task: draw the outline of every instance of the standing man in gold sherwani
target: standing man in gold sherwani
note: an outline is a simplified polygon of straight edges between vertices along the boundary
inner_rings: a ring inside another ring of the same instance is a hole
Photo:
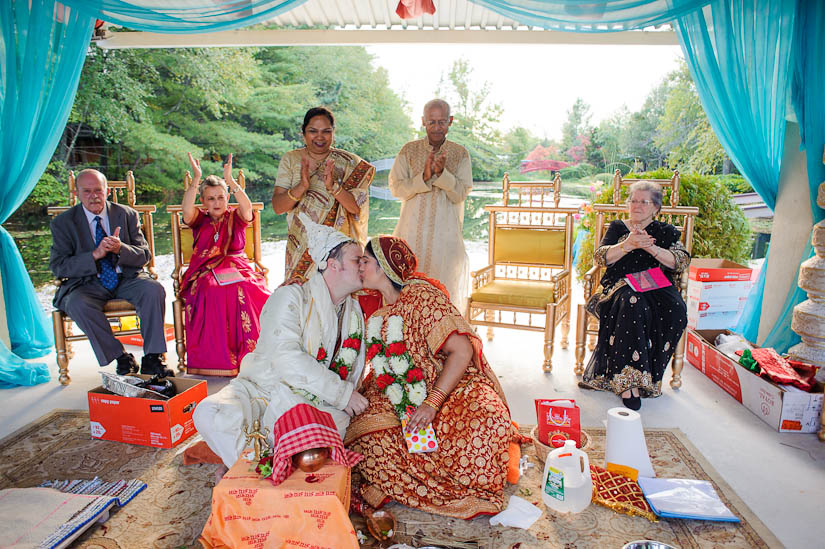
[[[464,202],[472,187],[472,172],[469,154],[463,146],[445,139],[452,121],[449,104],[440,99],[433,99],[424,106],[422,122],[428,137],[405,144],[396,158],[389,176],[389,187],[393,195],[402,201],[401,214],[393,235],[405,239],[418,258],[420,271],[440,281],[446,286],[453,304],[462,312],[466,302],[469,277],[469,262],[463,239]]]

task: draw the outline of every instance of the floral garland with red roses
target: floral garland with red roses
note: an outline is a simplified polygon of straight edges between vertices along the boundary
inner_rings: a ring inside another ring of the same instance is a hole
[[[346,380],[352,371],[360,349],[362,340],[361,325],[361,318],[354,310],[351,314],[350,325],[355,325],[357,328],[344,340],[335,360],[331,362],[328,368],[332,371],[339,375],[342,380]],[[316,359],[319,362],[325,364],[328,354],[322,344],[317,350]]]
[[[396,410],[399,417],[403,418],[407,413],[409,407],[417,407],[425,400],[427,393],[423,370],[413,366],[412,359],[403,340],[403,319],[396,314],[387,318],[386,339],[382,339],[381,335],[384,319],[380,316],[374,315],[367,323],[367,339],[368,345],[366,358],[370,362],[376,377],[376,385],[382,390]]]

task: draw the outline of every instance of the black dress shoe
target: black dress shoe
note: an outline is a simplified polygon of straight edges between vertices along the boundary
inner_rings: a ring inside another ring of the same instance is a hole
[[[116,373],[119,375],[127,375],[139,372],[138,371],[138,365],[132,353],[124,353],[115,360],[117,360]]]
[[[174,372],[167,367],[161,354],[152,353],[144,355],[142,359],[140,373],[146,375],[164,377],[174,377]]]
[[[627,408],[632,410],[637,411],[641,408],[641,399],[638,395],[637,397],[632,396],[628,398],[622,398],[623,405]]]

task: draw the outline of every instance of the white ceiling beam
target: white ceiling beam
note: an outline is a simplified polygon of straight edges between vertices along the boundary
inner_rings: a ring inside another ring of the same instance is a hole
[[[104,49],[267,46],[336,45],[404,44],[567,44],[590,45],[678,45],[678,39],[674,31],[639,31],[600,33],[581,33],[535,30],[356,30],[238,30],[198,34],[163,34],[144,32],[129,32],[113,33],[113,37],[94,42]]]

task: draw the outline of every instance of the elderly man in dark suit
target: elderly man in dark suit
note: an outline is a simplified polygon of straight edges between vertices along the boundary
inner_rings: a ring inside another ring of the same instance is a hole
[[[63,280],[54,298],[54,306],[67,313],[88,337],[100,365],[104,366],[117,359],[117,374],[137,373],[138,368],[134,355],[125,352],[123,345],[114,336],[103,311],[104,304],[111,299],[125,299],[136,307],[144,343],[144,351],[140,371],[144,374],[175,375],[165,365],[162,354],[167,351],[164,331],[165,291],[161,284],[150,277],[143,269],[151,257],[148,245],[139,227],[139,215],[134,209],[108,201],[107,178],[97,170],[88,169],[80,172],[76,180],[80,203],[54,219],[51,225],[53,241],[50,254],[50,268],[54,275]]]

